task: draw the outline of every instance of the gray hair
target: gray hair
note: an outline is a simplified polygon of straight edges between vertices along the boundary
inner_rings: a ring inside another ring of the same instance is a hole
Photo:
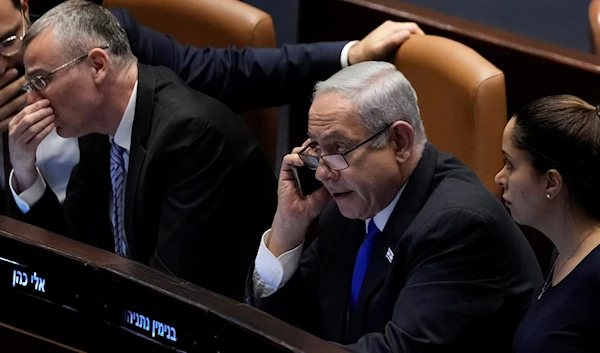
[[[108,44],[113,61],[119,69],[126,68],[137,61],[131,50],[126,33],[114,15],[102,7],[90,1],[80,0],[70,0],[57,5],[32,24],[23,41],[24,50],[34,38],[47,28],[51,28],[57,40],[61,45],[66,60],[82,55],[94,48],[100,47]]]
[[[322,94],[333,92],[352,102],[358,116],[359,123],[374,133],[388,125],[398,121],[405,121],[411,125],[414,131],[414,139],[416,147],[423,147],[427,140],[425,132],[420,116],[416,93],[405,76],[390,63],[369,61],[347,67],[335,74],[325,81],[316,84],[313,99]],[[373,146],[377,148],[386,144],[390,134],[384,134],[374,140]]]

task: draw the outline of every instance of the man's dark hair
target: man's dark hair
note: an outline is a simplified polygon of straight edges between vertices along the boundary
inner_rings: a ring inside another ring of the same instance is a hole
[[[11,0],[13,5],[16,9],[20,9],[21,7],[21,1],[19,0]]]

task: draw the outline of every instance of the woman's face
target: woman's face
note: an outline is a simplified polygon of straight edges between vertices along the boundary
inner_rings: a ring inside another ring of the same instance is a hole
[[[519,148],[515,145],[514,134],[515,119],[513,117],[505,127],[503,134],[502,147],[502,151],[505,157],[505,165],[495,177],[495,181],[499,186],[503,188],[503,197],[505,205],[509,210],[512,217],[518,223],[536,228],[540,221],[543,221],[547,203],[546,194],[546,188],[547,184],[544,177],[536,172],[533,167],[528,152]]]

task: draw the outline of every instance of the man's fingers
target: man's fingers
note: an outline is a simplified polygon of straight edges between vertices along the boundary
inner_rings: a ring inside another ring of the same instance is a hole
[[[2,75],[0,75],[0,88],[4,87],[6,84],[12,81],[16,78],[18,74],[18,70],[13,68],[7,71]]]
[[[11,119],[11,123],[9,125],[9,129],[17,126],[20,122],[23,119],[27,116],[41,109],[49,107],[49,102],[46,98],[35,102],[25,107]]]
[[[46,129],[49,125],[53,124],[54,119],[54,115],[49,115],[43,119],[31,125],[18,137],[19,143],[23,145],[28,144],[39,134]]]
[[[407,30],[412,34],[420,35],[424,35],[425,34],[424,32],[416,23],[412,22],[405,22],[407,23],[403,23],[404,27],[403,29]]]
[[[391,33],[391,32],[395,32],[403,30],[406,30],[410,32],[410,34],[416,34],[420,35],[425,34],[423,30],[414,22],[397,22],[388,20],[380,27],[384,28]]]
[[[0,121],[6,120],[7,118],[15,115],[23,108],[27,105],[27,94],[23,94],[10,101],[6,104],[0,107]]]
[[[300,157],[296,154],[289,154],[284,157],[284,158],[282,162],[282,171],[285,167],[286,170],[290,170],[294,166],[304,166],[304,164]]]
[[[44,128],[30,140],[29,144],[33,147],[34,145],[36,149],[42,141],[43,140],[48,136],[55,127],[55,125],[53,121]]]
[[[288,154],[282,160],[280,172],[279,181],[285,181],[294,180],[293,170],[292,172],[293,167],[299,167],[304,166],[303,162],[297,154]]]
[[[12,119],[9,125],[10,134],[14,136],[15,139],[19,139],[22,134],[32,126],[41,121],[45,119],[49,116],[53,114],[52,108],[46,107],[25,115],[19,119],[20,113]],[[31,107],[32,106],[27,106],[24,110]]]
[[[0,90],[0,106],[5,104],[14,97],[22,93],[23,84],[25,83],[24,77],[20,77],[20,78],[9,84],[1,89]]]
[[[302,145],[298,147],[296,147],[292,150],[292,154],[297,154],[309,144],[313,141],[309,138],[308,139],[304,141]]]
[[[408,30],[401,30],[394,33],[379,44],[382,45],[381,51],[386,52],[391,52],[392,50],[397,48],[408,39],[410,38],[411,34]]]

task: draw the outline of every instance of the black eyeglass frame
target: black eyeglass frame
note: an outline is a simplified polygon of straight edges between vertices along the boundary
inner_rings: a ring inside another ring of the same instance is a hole
[[[349,150],[343,153],[327,154],[329,155],[318,156],[303,154],[312,144],[309,144],[300,151],[298,153],[299,156],[304,163],[309,169],[316,170],[319,164],[319,160],[322,159],[329,169],[334,171],[338,171],[346,169],[350,166],[345,156],[352,152],[358,148],[371,141],[379,135],[388,129],[394,123],[390,123],[378,131],[368,138],[361,142],[356,145]],[[327,161],[328,158],[335,157],[339,156],[345,161],[345,167],[339,168],[333,168]]]

